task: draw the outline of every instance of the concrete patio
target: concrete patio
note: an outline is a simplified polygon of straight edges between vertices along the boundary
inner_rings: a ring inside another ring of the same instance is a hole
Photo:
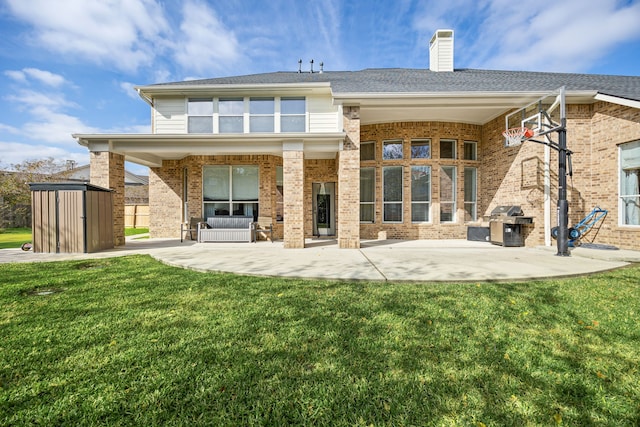
[[[249,275],[348,280],[405,281],[504,281],[582,275],[617,268],[640,261],[640,251],[574,248],[570,257],[556,257],[556,247],[541,247],[533,248],[496,246],[489,243],[463,240],[419,240],[411,241],[389,240],[363,240],[361,250],[339,249],[334,239],[308,239],[305,249],[284,249],[282,242],[232,243],[197,243],[189,240],[182,242],[178,239],[127,239],[126,246],[91,254],[49,254],[26,252],[19,249],[0,249],[0,263],[17,262],[37,262],[102,258],[146,253],[165,264],[200,271],[230,272]]]

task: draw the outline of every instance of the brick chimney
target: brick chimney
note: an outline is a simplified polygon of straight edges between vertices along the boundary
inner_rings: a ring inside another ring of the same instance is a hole
[[[430,48],[430,61],[429,68],[431,71],[438,72],[447,71],[452,72],[454,69],[453,57],[454,51],[454,31],[449,29],[441,29],[436,31],[430,41],[429,50]]]

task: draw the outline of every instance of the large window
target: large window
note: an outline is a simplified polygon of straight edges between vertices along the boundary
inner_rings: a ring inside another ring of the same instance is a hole
[[[213,102],[212,98],[189,98],[187,106],[188,122],[188,133],[213,133]]]
[[[383,167],[383,222],[403,222],[403,205],[402,166],[389,166],[387,167]]]
[[[456,202],[456,167],[452,166],[442,166],[440,172],[440,221],[444,223],[449,222],[455,222]]]
[[[375,203],[375,167],[360,168],[360,222],[370,223],[374,223]]]
[[[250,132],[269,133],[274,132],[274,98],[250,98],[249,108],[250,112],[250,116],[249,120],[250,124]]]
[[[403,159],[403,145],[402,140],[393,140],[389,141],[383,141],[383,160],[388,160]]]
[[[473,221],[477,221],[477,169],[472,167],[464,167],[464,200],[465,218],[465,222]]]
[[[411,159],[431,159],[431,149],[430,151],[431,144],[429,139],[423,139],[419,140],[411,140]]]
[[[258,166],[223,166],[203,166],[203,190],[204,214],[206,218],[219,215],[252,216],[257,220],[258,214],[258,197],[259,191]]]
[[[306,114],[305,97],[288,98],[284,97],[281,98],[280,113],[280,122],[281,132],[305,132]]]
[[[427,166],[411,166],[411,216],[412,222],[426,222],[430,221],[431,192],[431,167]]]
[[[221,98],[218,103],[219,107],[219,133],[244,133],[244,102],[242,98],[227,99]]]
[[[627,225],[640,226],[640,141],[620,145],[620,224]]]
[[[445,159],[456,159],[456,140],[440,140],[440,158]]]

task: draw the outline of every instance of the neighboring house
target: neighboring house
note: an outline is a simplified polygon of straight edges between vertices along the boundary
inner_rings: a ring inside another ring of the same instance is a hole
[[[506,149],[503,134],[506,114],[562,86],[566,86],[568,147],[573,151],[573,177],[568,179],[569,224],[577,223],[596,206],[610,211],[599,231],[596,242],[640,250],[640,221],[638,179],[640,172],[640,76],[622,76],[463,69],[453,68],[453,31],[438,30],[430,44],[430,69],[368,69],[359,71],[281,72],[150,85],[136,88],[139,94],[152,108],[152,134],[75,134],[75,138],[91,152],[91,183],[116,189],[114,234],[116,244],[124,244],[122,220],[125,159],[149,167],[150,232],[152,237],[179,237],[181,223],[191,218],[218,215],[270,216],[286,248],[303,248],[307,237],[322,235],[335,236],[341,248],[359,248],[361,239],[464,239],[469,225],[482,225],[497,205],[520,205],[525,214],[534,217],[534,224],[526,228],[526,246],[550,244],[550,226],[556,223],[557,173],[555,151],[546,159],[544,145],[529,142]],[[545,185],[546,170],[551,173],[551,186]]]
[[[124,173],[125,201],[125,205],[147,205],[149,201],[148,196],[148,190],[149,180],[148,176],[137,175],[125,169]],[[85,182],[86,183],[90,182],[90,165],[85,165],[81,166],[75,167],[55,174],[55,178],[59,181]]]

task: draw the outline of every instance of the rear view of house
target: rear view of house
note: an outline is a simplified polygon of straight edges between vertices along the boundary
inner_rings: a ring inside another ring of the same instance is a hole
[[[595,235],[596,242],[640,250],[640,77],[464,69],[454,69],[453,30],[437,30],[430,44],[428,69],[368,69],[357,71],[301,70],[158,84],[136,87],[139,94],[152,110],[151,134],[77,134],[73,136],[91,152],[91,184],[114,189],[114,243],[124,245],[124,160],[149,166],[150,233],[152,237],[180,237],[180,224],[194,217],[247,216],[272,218],[275,234],[287,248],[304,248],[305,239],[314,236],[334,236],[341,248],[359,248],[360,239],[465,239],[469,227],[485,225],[492,210],[501,205],[518,205],[533,221],[522,228],[525,246],[551,245],[551,230],[557,222],[555,204],[557,197],[557,153],[544,145],[531,142],[507,149],[503,135],[506,114],[563,86],[566,94],[567,142],[572,154],[573,175],[568,178],[569,223],[576,223],[597,205],[610,212]]]

